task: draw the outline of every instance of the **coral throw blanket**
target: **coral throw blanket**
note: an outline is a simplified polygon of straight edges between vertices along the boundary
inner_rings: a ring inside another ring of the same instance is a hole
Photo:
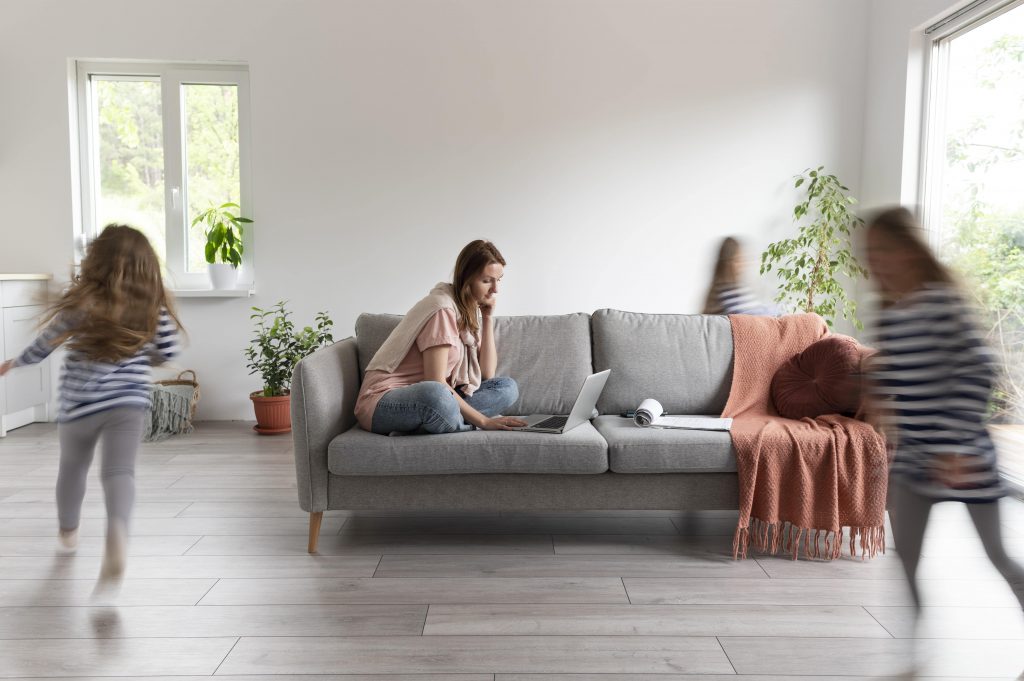
[[[836,414],[795,420],[779,417],[772,403],[770,387],[773,375],[784,362],[829,332],[825,323],[818,315],[804,314],[774,318],[744,315],[730,315],[734,345],[734,371],[730,395],[722,416],[733,418],[731,435],[736,456],[739,481],[739,521],[733,541],[734,557],[745,557],[751,541],[758,550],[774,553],[784,551],[797,558],[802,540],[808,558],[839,558],[843,542],[843,528],[848,528],[851,555],[855,555],[858,538],[862,557],[874,557],[878,551],[884,552],[884,514],[887,489],[887,456],[883,437],[866,423]]]

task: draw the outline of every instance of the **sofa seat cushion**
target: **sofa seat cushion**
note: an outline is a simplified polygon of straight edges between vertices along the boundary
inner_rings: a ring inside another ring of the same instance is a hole
[[[612,415],[597,417],[594,422],[598,431],[608,442],[609,467],[612,472],[648,474],[659,473],[683,473],[736,472],[736,460],[729,432],[721,431],[645,428],[634,425],[632,420]]]
[[[476,430],[467,432],[439,435],[412,435],[391,437],[369,433],[356,426],[334,438],[328,448],[328,469],[335,475],[387,476],[398,475],[466,474],[489,473],[566,474],[599,474],[608,471],[607,444],[591,423],[586,423],[562,435],[522,432]]]

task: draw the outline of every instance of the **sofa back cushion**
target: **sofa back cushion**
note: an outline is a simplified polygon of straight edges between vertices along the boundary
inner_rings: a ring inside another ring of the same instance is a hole
[[[378,314],[362,313],[356,320],[355,328],[360,376],[360,380],[365,376],[366,368],[377,351],[402,319],[403,315],[389,314]]]
[[[729,317],[716,315],[682,315],[634,313],[605,309],[594,313],[592,320],[594,371],[611,369],[609,380],[598,404],[599,411],[604,414],[634,410],[644,398],[655,398],[671,414],[720,414],[727,400],[732,378],[733,344]]]
[[[508,410],[509,414],[527,415],[534,413],[568,414],[587,376],[592,373],[590,314],[574,313],[568,315],[496,317],[494,326],[498,357],[497,374],[515,379],[519,387],[519,400]]]
[[[499,360],[496,374],[515,378],[519,387],[519,400],[508,410],[508,414],[568,413],[585,379],[592,371],[590,316],[583,312],[565,315],[546,316],[494,317],[495,338]],[[401,315],[364,313],[359,316],[355,326],[361,377],[375,353],[402,319]]]

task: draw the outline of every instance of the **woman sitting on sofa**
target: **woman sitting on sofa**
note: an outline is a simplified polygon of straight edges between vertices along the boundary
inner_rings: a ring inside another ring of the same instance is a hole
[[[492,318],[505,261],[496,247],[487,240],[475,240],[464,247],[457,258],[452,283],[439,283],[406,314],[369,363],[355,407],[358,423],[365,430],[380,434],[424,432],[429,433],[449,433],[472,429],[503,430],[527,424],[522,420],[497,415],[517,401],[518,387],[512,378],[495,376],[497,360]]]

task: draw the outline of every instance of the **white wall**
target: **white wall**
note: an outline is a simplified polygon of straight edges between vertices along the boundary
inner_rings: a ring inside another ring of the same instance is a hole
[[[89,1],[0,0],[0,201],[0,271],[49,271],[65,276],[71,256],[71,190],[66,77],[68,58],[242,60],[250,64],[253,120],[257,292],[253,299],[179,300],[192,343],[181,363],[197,369],[204,388],[200,418],[249,418],[248,392],[259,385],[245,371],[242,351],[250,336],[248,308],[288,298],[301,321],[323,307],[331,312],[343,338],[361,310],[401,312],[450,271],[458,248],[477,236],[495,240],[509,261],[499,311],[508,314],[547,314],[611,307],[638,311],[697,312],[718,240],[727,233],[744,236],[753,255],[791,230],[792,175],[821,163],[860,193],[869,0],[277,0]],[[873,110],[869,126],[878,145],[890,138],[892,116]]]
[[[861,181],[862,202],[865,207],[877,207],[892,204],[916,204],[918,200],[917,187],[925,63],[923,30],[970,0],[870,0],[868,29],[868,57],[863,165]]]

